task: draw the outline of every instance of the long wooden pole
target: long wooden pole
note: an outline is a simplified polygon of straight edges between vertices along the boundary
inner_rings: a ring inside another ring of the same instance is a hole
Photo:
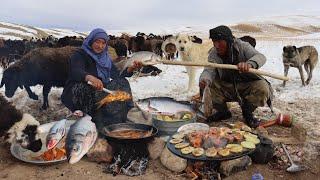
[[[235,65],[227,64],[209,63],[190,62],[182,61],[177,61],[161,60],[162,64],[171,65],[175,65],[190,66],[194,66],[207,67],[214,68],[229,69],[238,70],[238,67]],[[285,81],[288,81],[289,79],[288,77],[280,75],[273,74],[269,72],[264,71],[255,69],[254,68],[250,68],[248,72],[253,73],[261,75],[266,76],[277,79]]]

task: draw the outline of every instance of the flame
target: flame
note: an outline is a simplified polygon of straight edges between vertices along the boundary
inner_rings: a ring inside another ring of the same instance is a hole
[[[97,109],[98,109],[102,106],[106,104],[108,104],[115,101],[126,101],[131,99],[132,98],[130,94],[124,91],[117,91],[113,94],[109,94],[104,98],[97,103],[98,105]]]

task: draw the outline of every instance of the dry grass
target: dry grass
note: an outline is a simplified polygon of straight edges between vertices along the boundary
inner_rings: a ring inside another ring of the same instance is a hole
[[[306,27],[309,31],[314,32],[320,32],[320,27],[318,26],[310,25]]]
[[[275,26],[277,28],[287,32],[294,33],[307,33],[305,31],[298,29],[290,27],[280,25],[276,24],[273,24],[273,26]]]
[[[263,31],[258,27],[254,25],[248,24],[238,24],[234,26],[231,26],[232,29],[245,32],[252,32],[256,33],[261,32]]]

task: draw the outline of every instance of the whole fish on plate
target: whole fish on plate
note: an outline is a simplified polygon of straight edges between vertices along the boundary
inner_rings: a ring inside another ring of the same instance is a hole
[[[190,112],[195,113],[195,112],[192,107],[192,105],[187,102],[180,102],[168,97],[149,97],[151,98],[141,99],[136,102],[137,107],[142,111],[143,115],[146,119],[151,119],[153,113],[154,114],[160,114],[175,115],[180,112]]]
[[[49,150],[55,147],[63,138],[66,134],[66,119],[62,119],[54,124],[50,129],[48,134],[46,138],[46,146],[48,150]]]
[[[137,62],[141,62],[143,66],[150,65],[154,65],[160,63],[162,58],[158,55],[152,52],[146,51],[141,51],[134,53],[131,57],[124,61],[125,63],[121,69],[120,74],[127,68],[133,66],[135,61]]]
[[[78,120],[72,125],[71,126],[67,135],[66,144],[67,157],[70,164],[73,164],[81,160],[81,159],[90,149],[94,144],[97,138],[97,130],[95,125],[91,120],[91,116],[87,115]]]

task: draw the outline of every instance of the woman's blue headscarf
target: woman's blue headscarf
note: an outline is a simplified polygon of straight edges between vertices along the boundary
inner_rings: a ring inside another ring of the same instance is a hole
[[[95,40],[99,39],[103,39],[107,42],[109,38],[107,34],[103,29],[99,28],[92,30],[85,40],[84,41],[81,47],[87,54],[95,60],[98,75],[102,80],[104,83],[108,83],[110,80],[110,75],[112,64],[112,60],[108,53],[108,46],[100,53],[98,54],[94,52],[91,46]]]

